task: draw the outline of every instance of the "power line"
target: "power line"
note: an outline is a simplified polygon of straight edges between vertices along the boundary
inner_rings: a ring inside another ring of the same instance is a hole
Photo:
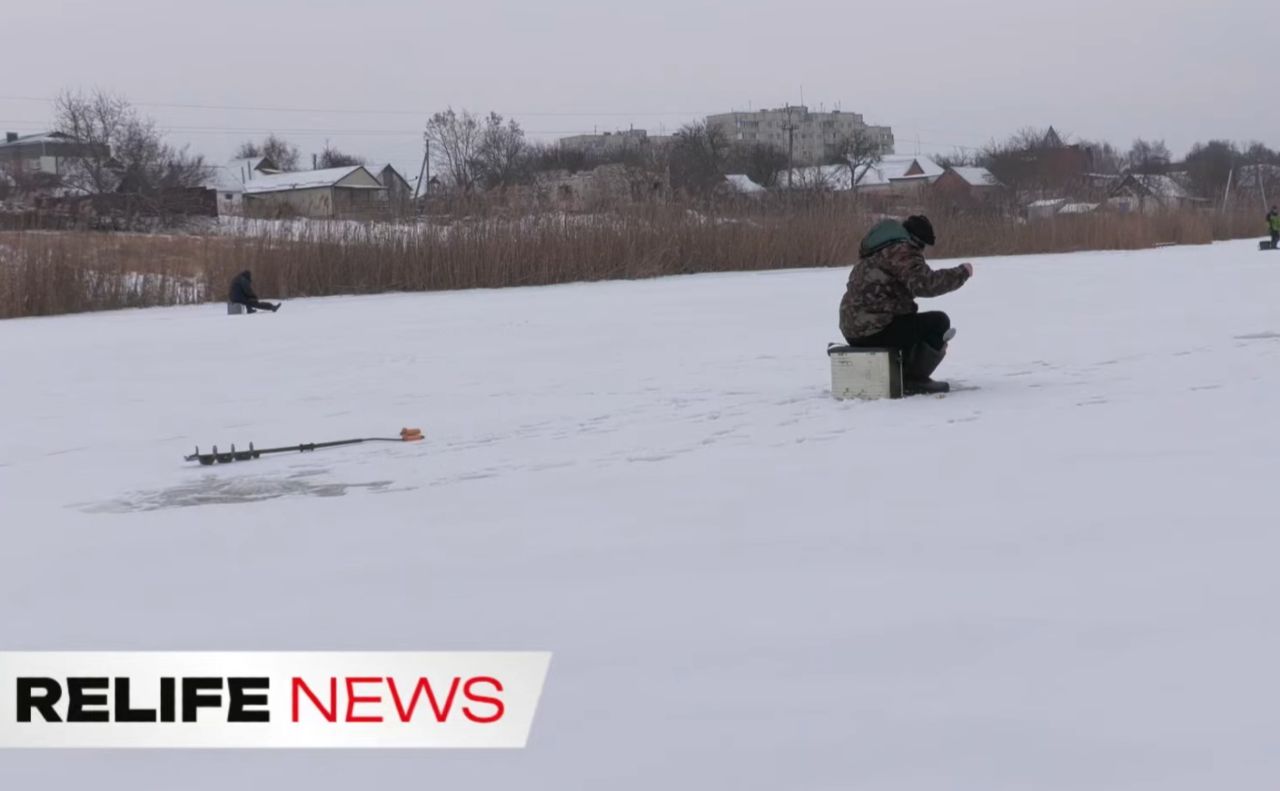
[[[422,128],[410,129],[361,129],[339,128],[289,127],[263,126],[257,127],[186,126],[161,124],[156,127],[165,132],[200,134],[266,134],[275,133],[285,135],[409,136],[418,137],[422,134]],[[525,129],[526,134],[591,134],[591,129]],[[37,127],[47,124],[47,122],[28,120],[7,120],[0,121],[2,125]]]
[[[279,133],[299,136],[346,135],[379,137],[384,136],[421,135],[421,129],[357,129],[259,126],[255,127],[229,127],[210,125],[161,125],[162,129],[170,132],[201,135],[260,134]],[[408,110],[355,110],[347,108],[313,108],[150,102],[133,102],[139,106],[230,111],[305,113],[330,113],[344,115],[392,115],[425,118],[428,113]],[[709,114],[702,113],[667,111],[633,111],[629,112],[546,112],[512,113],[508,117],[615,117],[704,116]],[[593,134],[597,129],[525,129],[526,133],[533,135],[562,135]],[[985,147],[952,142],[920,140],[925,145],[946,147],[969,151],[981,151]],[[52,103],[56,99],[47,97],[0,96],[0,101],[18,101]],[[2,122],[9,125],[44,126],[46,121],[10,121]]]
[[[261,112],[312,113],[364,115],[396,115],[426,117],[429,113],[422,111],[397,109],[392,110],[338,108],[315,108],[238,105],[213,105],[209,104],[133,101],[129,103],[139,106],[189,109],[249,111]],[[695,116],[707,114],[681,111],[635,111],[621,112],[609,111],[601,112],[597,111],[577,112],[558,111],[554,112],[523,112],[506,114],[512,117],[578,117]],[[53,103],[57,99],[49,97],[0,96],[0,101],[15,101]]]

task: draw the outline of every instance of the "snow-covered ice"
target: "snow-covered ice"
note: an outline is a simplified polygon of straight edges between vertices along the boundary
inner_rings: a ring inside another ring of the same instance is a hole
[[[229,318],[219,305],[0,322],[4,417],[0,440],[0,649],[369,650],[533,649],[555,652],[528,750],[506,752],[0,753],[0,788],[95,789],[471,788],[620,789],[1236,789],[1273,787],[1280,778],[1279,530],[1274,492],[1280,471],[1280,259],[1250,241],[1203,247],[983,260],[962,291],[925,305],[950,311],[960,333],[940,374],[976,387],[944,397],[865,403],[831,401],[827,356],[846,270],[711,275],[540,288],[289,301],[279,314]],[[271,445],[394,433],[405,425],[425,428],[427,443],[356,447],[203,469],[180,461],[196,445]]]

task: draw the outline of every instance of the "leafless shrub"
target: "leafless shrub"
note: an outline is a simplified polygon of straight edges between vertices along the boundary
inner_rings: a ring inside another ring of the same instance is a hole
[[[699,122],[686,125],[676,132],[669,152],[669,162],[671,186],[692,196],[705,196],[713,192],[721,184],[730,152],[730,144],[727,136],[721,127]]]
[[[871,136],[866,130],[860,129],[842,137],[836,142],[831,151],[830,162],[847,168],[849,172],[851,191],[856,195],[859,184],[870,168],[882,160],[884,148],[880,140]]]
[[[274,134],[270,134],[260,143],[251,140],[241,143],[235,157],[245,159],[264,157],[270,161],[280,171],[291,172],[299,170],[301,157],[298,147]]]
[[[324,169],[363,165],[367,162],[365,158],[345,153],[337,149],[326,140],[325,146],[318,156],[316,165],[320,169]]]
[[[485,120],[476,149],[475,160],[473,168],[480,183],[487,189],[503,188],[527,182],[530,171],[524,132],[514,118],[504,122],[503,116],[492,111]]]
[[[426,138],[430,146],[432,161],[441,177],[457,190],[464,192],[471,192],[478,182],[475,167],[478,150],[481,144],[483,133],[480,119],[466,109],[459,113],[450,107],[431,116],[426,125]]]

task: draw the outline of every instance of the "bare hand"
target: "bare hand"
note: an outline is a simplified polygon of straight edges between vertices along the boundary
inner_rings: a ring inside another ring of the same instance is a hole
[[[968,276],[972,277],[974,271],[973,266],[970,262],[961,264],[961,268],[965,270]]]

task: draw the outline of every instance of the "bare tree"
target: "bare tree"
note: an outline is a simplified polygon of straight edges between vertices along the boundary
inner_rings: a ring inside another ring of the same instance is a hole
[[[1135,172],[1142,174],[1158,174],[1167,172],[1172,158],[1168,148],[1163,140],[1150,141],[1139,138],[1135,140],[1126,157],[1128,167]]]
[[[73,139],[76,145],[66,159],[65,184],[86,194],[96,195],[118,192],[142,195],[154,195],[167,190],[177,190],[200,185],[208,177],[208,169],[202,157],[192,155],[185,149],[176,149],[164,142],[153,120],[140,114],[124,98],[102,91],[90,94],[63,92],[55,102],[55,129]]]
[[[724,175],[724,169],[730,150],[730,144],[727,136],[719,126],[710,126],[702,121],[686,125],[676,132],[669,153],[670,183],[673,188],[682,189],[692,194],[707,194],[719,185]]]
[[[291,172],[299,170],[301,158],[299,148],[271,132],[261,143],[251,140],[242,142],[236,152],[236,158],[245,159],[268,158],[280,171]]]
[[[1011,199],[1018,201],[1040,197],[1084,196],[1089,194],[1088,175],[1094,168],[1094,152],[1082,143],[1069,143],[1070,136],[1060,134],[1051,127],[1045,130],[1027,126],[1002,143],[993,142],[980,153],[979,163],[988,169],[1008,189]]]
[[[337,149],[330,143],[326,141],[325,147],[318,157],[318,168],[323,169],[363,165],[368,162],[365,158],[345,153]]]
[[[934,162],[944,169],[955,167],[966,167],[979,165],[977,152],[971,149],[967,149],[955,148],[952,153],[937,155],[933,157]]]
[[[832,164],[839,164],[848,168],[850,179],[850,189],[855,193],[860,183],[872,166],[881,161],[883,156],[883,145],[864,130],[859,129],[840,138],[832,148],[829,155]]]
[[[472,169],[476,177],[487,188],[506,187],[520,182],[527,170],[526,145],[524,133],[519,124],[512,118],[504,124],[504,117],[492,111],[485,121],[476,150],[475,160]]]
[[[1258,164],[1265,164],[1280,165],[1280,152],[1271,149],[1264,143],[1260,141],[1251,141],[1243,155],[1243,159],[1249,163]]]
[[[1124,171],[1128,166],[1128,160],[1127,155],[1119,151],[1109,142],[1100,140],[1096,141],[1082,140],[1080,145],[1093,153],[1093,170],[1095,174],[1116,175]]]
[[[469,111],[463,110],[460,114],[451,108],[436,113],[427,121],[426,136],[431,149],[432,160],[441,174],[459,190],[470,191],[476,186],[475,164],[483,133],[479,119]]]
[[[122,142],[127,127],[137,122],[137,115],[123,98],[101,91],[90,94],[79,92],[65,91],[56,98],[54,106],[54,127],[56,131],[68,136],[77,143],[73,155],[65,157],[67,165],[64,184],[86,194],[105,194],[116,191],[120,181],[119,169],[112,155],[113,148]]]
[[[262,145],[262,155],[270,160],[282,171],[290,172],[299,170],[300,164],[300,155],[298,147],[273,134],[269,134]]]
[[[1195,143],[1183,160],[1193,191],[1202,197],[1219,197],[1223,195],[1234,169],[1242,164],[1246,164],[1241,152],[1233,142],[1224,140],[1211,140],[1206,143]]]
[[[774,145],[763,143],[756,143],[749,145],[733,146],[727,165],[733,172],[742,172],[754,182],[766,187],[776,186],[779,173],[787,169],[788,157],[786,151]]]

